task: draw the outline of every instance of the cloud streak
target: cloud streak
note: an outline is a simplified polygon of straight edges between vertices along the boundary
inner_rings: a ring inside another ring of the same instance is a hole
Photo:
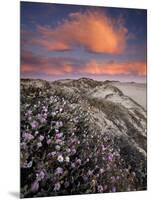
[[[55,57],[43,57],[34,55],[32,52],[25,51],[22,55],[21,62],[21,73],[24,74],[41,74],[53,76],[54,75],[67,75],[71,74],[82,75],[82,76],[87,75],[128,75],[146,76],[146,62],[142,61],[128,61],[122,62],[114,60],[115,61],[107,61],[109,62],[94,60],[91,59],[87,61],[73,58]]]

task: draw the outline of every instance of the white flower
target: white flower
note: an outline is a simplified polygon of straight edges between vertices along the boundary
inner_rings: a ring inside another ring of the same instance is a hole
[[[36,146],[41,147],[42,145],[42,143],[40,142],[36,144],[38,145]]]
[[[56,145],[55,148],[58,152],[60,150],[60,146],[58,145]]]
[[[35,131],[35,135],[36,135],[40,132],[37,131]]]
[[[42,135],[40,135],[39,138],[40,141],[43,141],[44,140],[44,136]]]
[[[69,153],[72,151],[70,150],[72,149],[68,148],[65,150]]]
[[[59,155],[57,159],[59,162],[63,162],[64,160],[64,159],[62,155]]]
[[[65,158],[66,163],[67,162],[71,161],[70,160],[70,159],[67,155]]]

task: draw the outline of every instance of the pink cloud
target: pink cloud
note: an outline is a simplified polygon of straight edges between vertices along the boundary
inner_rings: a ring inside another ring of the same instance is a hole
[[[61,50],[67,50],[75,47],[80,46],[88,50],[97,53],[119,54],[124,51],[126,43],[128,31],[124,25],[124,21],[120,18],[116,20],[112,20],[105,12],[100,13],[95,11],[89,11],[81,13],[79,12],[70,14],[68,18],[60,23],[54,28],[50,27],[38,26],[38,30],[41,36],[36,42],[50,51]]]
[[[80,73],[84,73],[96,75],[104,75],[102,74],[111,75],[119,75],[121,74],[126,75],[135,74],[141,76],[145,76],[146,74],[146,63],[144,62],[139,61],[121,62],[107,62],[109,63],[102,62],[98,62],[94,60],[93,60],[88,63],[82,68],[78,71],[80,71]]]
[[[75,74],[74,73],[81,75],[122,75],[130,75],[132,74],[140,76],[145,76],[146,74],[146,62],[142,61],[122,61],[124,62],[114,61],[106,62],[94,60],[84,61],[79,60],[71,58],[55,57],[51,57],[47,58],[39,56],[34,55],[30,52],[23,52],[23,54],[21,60],[21,73],[26,74],[30,73],[34,74],[57,75]]]

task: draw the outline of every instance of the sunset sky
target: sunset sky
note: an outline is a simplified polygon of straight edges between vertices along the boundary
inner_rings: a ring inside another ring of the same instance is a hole
[[[37,78],[49,80],[53,80],[67,78],[71,78],[88,77],[99,80],[112,80],[127,81],[146,82],[146,63],[147,27],[146,10],[130,9],[96,7],[84,6],[41,3],[22,2],[21,5],[21,78]]]

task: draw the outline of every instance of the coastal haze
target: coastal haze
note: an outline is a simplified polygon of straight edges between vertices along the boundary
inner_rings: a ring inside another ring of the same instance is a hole
[[[22,2],[21,7],[21,101],[21,135],[20,139],[21,153],[21,198],[66,195],[100,193],[138,191],[147,189],[147,109],[146,98],[147,94],[146,79],[146,39],[147,23],[145,10],[112,8],[57,4]]]

